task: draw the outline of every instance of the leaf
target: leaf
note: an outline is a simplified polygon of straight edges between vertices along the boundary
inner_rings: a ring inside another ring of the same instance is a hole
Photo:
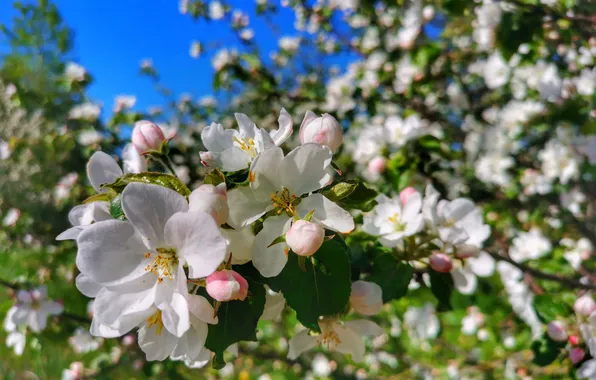
[[[373,262],[373,274],[367,279],[379,285],[382,289],[382,294],[384,303],[401,298],[407,294],[409,284],[413,276],[413,268],[407,263],[396,261],[390,254],[384,254],[376,257]]]
[[[571,314],[571,309],[568,305],[561,301],[555,301],[551,295],[536,295],[534,298],[534,307],[539,318],[543,323],[547,323],[554,320],[558,317],[565,317]]]
[[[343,240],[337,237],[324,243],[311,260],[306,260],[303,271],[299,266],[298,255],[290,253],[285,267],[281,273],[276,277],[269,279],[269,286],[275,291],[281,291],[286,299],[288,306],[295,310],[299,321],[309,329],[319,331],[318,321],[320,316],[333,315],[346,311],[351,290],[350,267],[347,251],[348,249]]]
[[[121,193],[128,184],[135,182],[151,184],[156,184],[176,191],[187,198],[191,192],[188,187],[181,182],[178,178],[169,174],[156,172],[145,172],[147,173],[133,174],[127,174],[120,177],[117,180],[110,184],[106,184],[102,185],[102,188],[109,188],[114,190],[118,193]]]
[[[204,184],[210,184],[216,186],[220,184],[221,183],[226,181],[226,177],[225,176],[220,170],[216,168],[207,174],[204,179]]]
[[[246,186],[249,184],[249,168],[236,171],[237,172],[226,173],[225,177],[226,185],[227,189],[230,190],[237,187]]]
[[[452,307],[450,301],[451,294],[454,288],[454,284],[453,279],[450,273],[442,273],[431,270],[429,271],[431,286],[431,290],[439,302],[438,311],[443,311],[452,310]]]
[[[330,200],[334,202],[338,202],[351,194],[355,190],[358,184],[355,180],[350,182],[341,182],[334,185],[327,190],[325,190],[321,193]]]
[[[119,194],[110,202],[110,206],[109,210],[110,214],[114,219],[122,220],[126,219],[122,208],[121,199],[121,195]]]
[[[369,211],[378,203],[374,200],[378,196],[378,192],[359,180],[352,180],[344,182],[338,183],[320,193],[343,208],[352,209],[358,209],[364,211]]]
[[[560,345],[553,341],[545,334],[544,336],[539,339],[532,342],[531,347],[534,354],[533,362],[540,366],[546,366],[550,364],[555,361],[560,352]]]
[[[225,302],[220,305],[218,312],[218,324],[214,325],[209,325],[209,329],[205,347],[214,352],[213,367],[217,369],[223,368],[225,364],[223,356],[224,351],[232,344],[242,341],[257,341],[256,332],[258,321],[263,312],[265,303],[265,290],[260,276],[251,263],[235,266],[232,268],[247,280],[249,287],[249,295],[245,301],[237,301]]]
[[[83,203],[84,204],[101,201],[110,201],[114,195],[109,192],[104,192],[106,193],[102,193],[96,194],[84,200]]]

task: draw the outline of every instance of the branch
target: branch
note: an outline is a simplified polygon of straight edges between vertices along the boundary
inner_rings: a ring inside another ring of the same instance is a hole
[[[548,273],[543,272],[520,263],[516,262],[510,258],[504,256],[499,254],[488,251],[485,252],[489,253],[495,260],[504,261],[509,263],[521,270],[525,273],[529,274],[536,278],[544,280],[557,282],[563,286],[568,288],[575,289],[582,289],[596,291],[596,285],[590,284],[585,284],[573,279]]]

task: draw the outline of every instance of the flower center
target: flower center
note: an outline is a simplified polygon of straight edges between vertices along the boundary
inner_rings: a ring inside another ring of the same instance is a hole
[[[235,136],[234,136],[233,140],[237,145],[238,147],[249,155],[254,159],[257,155],[257,151],[256,149],[254,140],[251,138],[243,138]]]
[[[341,342],[337,333],[333,328],[333,321],[320,321],[321,332],[321,336],[319,338],[320,344],[329,350],[333,350],[336,346],[340,344]]]
[[[147,328],[151,328],[154,325],[156,325],[156,335],[161,335],[164,325],[163,326],[162,316],[162,312],[163,311],[159,310],[157,312],[150,316],[147,320]]]
[[[276,191],[275,193],[271,193],[270,197],[273,204],[274,209],[278,215],[285,211],[289,216],[293,216],[296,213],[295,206],[297,203],[298,198],[294,195],[290,193],[288,189],[284,187],[282,191]]]
[[[171,280],[173,280],[174,273],[176,272],[177,266],[179,262],[175,249],[161,248],[157,248],[157,254],[151,263],[145,267],[145,271],[151,272],[158,277],[158,283],[163,282],[163,278],[167,277]],[[150,258],[152,254],[149,252],[145,253],[145,258]]]
[[[394,225],[394,230],[397,232],[401,232],[405,230],[406,225],[399,219],[399,215],[398,213],[394,213],[393,215],[388,218],[388,221]]]
[[[442,223],[443,227],[449,228],[454,226],[456,222],[456,220],[452,218],[448,218],[450,219],[447,219]]]

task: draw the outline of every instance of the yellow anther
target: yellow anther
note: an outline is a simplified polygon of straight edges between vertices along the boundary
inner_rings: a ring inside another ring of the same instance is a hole
[[[279,216],[282,212],[286,212],[289,216],[293,216],[296,212],[294,203],[297,199],[296,195],[291,194],[287,188],[283,188],[282,192],[276,191],[275,193],[271,193],[270,196],[274,209]]]
[[[149,328],[153,326],[154,325],[156,325],[156,335],[161,335],[164,326],[163,323],[162,318],[162,314],[161,310],[158,310],[157,312],[150,316],[147,320],[147,327]]]
[[[167,277],[172,280],[178,265],[178,259],[176,255],[176,251],[172,249],[158,248],[157,251],[158,253],[155,258],[150,264],[145,267],[145,271],[151,272],[158,277],[158,283],[163,283],[163,278]],[[151,256],[150,253],[146,253],[144,257],[148,258]]]

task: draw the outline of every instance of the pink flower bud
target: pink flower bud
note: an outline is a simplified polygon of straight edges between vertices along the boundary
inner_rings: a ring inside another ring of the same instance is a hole
[[[324,240],[325,233],[323,227],[318,224],[304,220],[295,221],[286,234],[286,242],[293,252],[300,256],[311,256],[320,248]]]
[[[571,335],[568,340],[571,345],[577,345],[579,342],[579,337],[576,335]]]
[[[242,301],[246,298],[248,291],[248,282],[239,274],[232,270],[224,270],[215,272],[206,278],[206,290],[209,295],[216,300],[222,302],[236,300]]]
[[[466,244],[462,244],[457,246],[456,257],[462,259],[464,259],[477,256],[479,253],[480,249],[477,247],[473,245]]]
[[[430,265],[433,270],[444,273],[450,272],[453,266],[450,257],[445,254],[437,252],[433,252],[430,258]]]
[[[576,364],[582,361],[585,355],[585,353],[583,349],[577,347],[570,349],[569,355],[570,359],[573,364]]]
[[[380,312],[383,305],[382,296],[382,290],[380,286],[372,282],[362,281],[356,281],[352,283],[350,299],[350,305],[355,311],[361,314],[370,316],[378,314]]]
[[[385,170],[386,168],[386,160],[383,156],[378,156],[374,158],[368,163],[367,170],[368,174],[374,177],[380,176]]]
[[[575,312],[586,317],[590,316],[596,309],[596,303],[591,295],[587,294],[578,298],[574,304],[574,308]]]
[[[227,222],[229,214],[229,210],[227,200],[226,186],[224,182],[216,186],[209,184],[202,185],[191,193],[189,197],[189,206],[190,210],[204,212],[212,215],[217,224],[221,225]]]
[[[562,342],[566,341],[568,337],[567,333],[565,329],[565,325],[560,321],[555,320],[550,322],[547,326],[547,333],[550,338],[554,341],[558,342]]]
[[[402,205],[405,205],[409,196],[417,192],[413,187],[405,187],[400,193],[400,200]]]
[[[323,114],[321,117],[313,118],[314,114],[312,113],[307,113],[301,125],[299,134],[301,143],[303,144],[311,142],[326,146],[334,153],[338,149],[342,142],[343,136],[342,128],[334,117],[328,114]]]
[[[142,155],[152,151],[160,151],[162,144],[167,140],[161,128],[150,121],[143,120],[136,123],[132,134],[132,142],[138,152]]]

